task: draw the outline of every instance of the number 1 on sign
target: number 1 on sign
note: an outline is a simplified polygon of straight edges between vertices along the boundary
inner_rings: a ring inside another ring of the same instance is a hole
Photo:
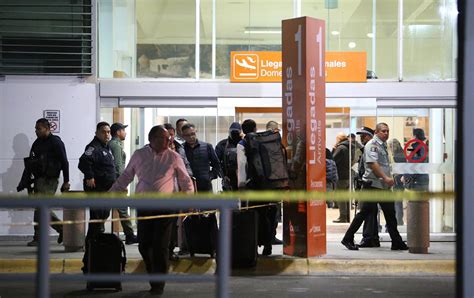
[[[298,75],[301,76],[302,74],[302,48],[301,29],[301,25],[298,25],[298,30],[296,34],[295,35],[295,41],[297,44],[298,50],[297,48],[298,54],[297,53],[298,60]]]
[[[319,27],[318,33],[316,35],[316,43],[318,44],[319,56],[319,77],[322,77],[323,75],[322,70],[323,72],[323,68],[322,66],[323,62],[322,53],[323,49],[322,48],[322,27]]]

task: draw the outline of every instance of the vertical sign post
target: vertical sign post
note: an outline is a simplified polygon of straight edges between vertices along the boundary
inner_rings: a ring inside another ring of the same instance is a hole
[[[282,21],[282,48],[283,68],[282,95],[283,117],[283,137],[288,156],[290,176],[290,188],[296,190],[319,191],[325,191],[326,186],[325,139],[325,72],[324,68],[325,38],[325,26],[324,21],[306,17]],[[326,208],[325,201],[300,201],[302,202],[284,204],[284,254],[303,257],[318,256],[326,254]]]

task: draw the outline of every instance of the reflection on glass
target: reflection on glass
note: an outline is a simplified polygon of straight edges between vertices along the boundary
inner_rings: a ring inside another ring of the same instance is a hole
[[[191,78],[195,76],[195,2],[183,0],[136,0],[137,52],[137,77],[172,78]]]
[[[455,79],[456,73],[457,47],[457,35],[456,28],[458,11],[455,0],[420,1],[416,0],[404,0],[404,16],[403,25],[404,47],[403,76],[405,80],[444,80]]]

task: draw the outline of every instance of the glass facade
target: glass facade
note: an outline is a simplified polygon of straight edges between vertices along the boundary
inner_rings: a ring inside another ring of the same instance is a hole
[[[272,1],[250,0],[233,1],[211,0],[99,0],[99,78],[124,77],[182,79],[229,79],[230,51],[281,51],[281,21],[300,15],[326,20],[327,51],[355,51],[367,53],[367,70],[371,72],[369,77],[390,80],[454,80],[456,75],[457,49],[456,31],[457,9],[455,0],[420,1],[416,0],[388,0],[384,1],[366,0],[343,1],[333,0],[284,0]]]

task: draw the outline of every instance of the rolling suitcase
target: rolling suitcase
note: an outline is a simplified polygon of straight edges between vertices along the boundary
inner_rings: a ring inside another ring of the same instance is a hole
[[[256,210],[247,210],[245,211],[234,211],[232,219],[232,268],[252,268],[256,266],[258,253],[257,251],[258,223],[258,216]]]
[[[211,258],[215,257],[217,238],[217,233],[218,229],[216,216],[212,213],[213,214],[197,215],[187,216],[183,222],[186,240],[191,257],[193,257],[196,253],[203,254],[210,254]]]
[[[106,273],[104,274],[118,273],[122,273],[125,271],[126,259],[126,254],[124,245],[117,235],[113,234],[101,234],[96,235],[88,241],[86,249],[88,250],[88,273],[95,274]],[[122,290],[121,282],[87,282],[87,290],[93,290],[96,288],[114,288],[119,291]]]

